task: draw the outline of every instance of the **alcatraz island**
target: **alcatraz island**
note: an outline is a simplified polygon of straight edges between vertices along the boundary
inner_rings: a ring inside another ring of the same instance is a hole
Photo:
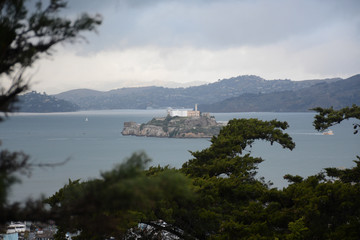
[[[151,120],[145,124],[139,124],[135,122],[125,122],[122,134],[125,135],[139,136],[154,137],[183,138],[210,138],[213,136],[218,134],[220,130],[225,124],[216,121],[215,118],[208,113],[202,113],[197,110],[197,106],[196,104],[194,110],[179,110],[167,109],[167,117],[156,117]]]

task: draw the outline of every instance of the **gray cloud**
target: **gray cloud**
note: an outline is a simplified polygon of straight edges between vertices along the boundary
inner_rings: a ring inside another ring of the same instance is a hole
[[[37,78],[42,82],[43,92],[51,88],[53,93],[58,91],[60,86],[64,89],[87,87],[109,91],[109,86],[115,89],[119,81],[165,81],[184,82],[195,81],[210,82],[218,79],[245,74],[254,74],[269,79],[289,78],[295,80],[331,77],[347,77],[359,73],[360,59],[360,0],[202,0],[108,0],[104,1],[94,0],[71,0],[66,14],[71,17],[81,12],[100,13],[105,18],[98,35],[86,34],[90,44],[68,45],[64,48],[60,48],[53,61],[42,61],[38,66]],[[57,72],[59,68],[67,71]]]
[[[180,1],[172,0],[110,0],[106,1],[85,1],[72,1],[68,7],[74,11],[80,9],[92,12],[96,11],[104,16],[104,24],[100,28],[100,33],[99,37],[94,38],[95,44],[98,48],[121,47],[150,45],[163,46],[190,46],[212,48],[223,48],[246,45],[262,45],[271,44],[294,37],[312,34],[325,28],[331,28],[339,24],[354,26],[354,30],[359,37],[360,14],[360,4],[358,0],[330,1],[277,0],[271,1],[262,0],[246,1],[227,0],[197,1],[184,0]]]

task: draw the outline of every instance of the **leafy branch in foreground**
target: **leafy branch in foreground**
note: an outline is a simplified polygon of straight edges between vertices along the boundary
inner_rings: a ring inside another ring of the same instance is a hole
[[[271,226],[265,226],[261,223],[268,221],[265,206],[270,203],[262,200],[268,191],[270,183],[265,183],[263,178],[257,178],[257,166],[264,160],[259,157],[252,157],[250,149],[256,140],[265,140],[271,144],[278,143],[285,148],[292,150],[296,146],[290,136],[282,131],[288,128],[288,123],[274,120],[270,121],[264,121],[256,119],[233,119],[221,130],[219,135],[212,138],[210,147],[201,151],[192,152],[193,158],[183,165],[181,171],[193,180],[196,191],[199,196],[198,201],[193,207],[191,217],[194,227],[187,229],[196,239],[246,239],[260,237],[260,233],[269,237],[273,234]]]
[[[60,12],[66,7],[67,3],[65,0],[38,1],[32,11],[29,10],[31,1],[23,0],[0,0],[0,94],[0,121],[4,121],[8,114],[17,110],[15,104],[18,100],[18,96],[29,89],[29,83],[25,81],[23,75],[25,70],[30,67],[39,59],[44,55],[51,55],[51,51],[57,44],[67,42],[73,43],[77,39],[84,39],[81,33],[88,31],[96,31],[97,26],[101,25],[102,19],[100,15],[91,16],[84,13],[79,18],[69,19],[60,16]],[[21,152],[11,152],[3,149],[0,153],[0,224],[4,223],[11,220],[25,219],[29,220],[42,218],[43,219],[49,219],[43,214],[42,200],[33,201],[29,200],[24,206],[18,203],[8,204],[8,194],[13,184],[20,181],[18,177],[18,173],[31,173],[31,167],[37,166],[29,162],[29,156]],[[54,166],[54,164],[38,164],[39,167],[47,167]],[[47,3],[44,7],[43,2]]]
[[[48,5],[44,7],[41,0],[37,2],[34,11],[30,12],[27,8],[26,0],[1,0],[0,5],[0,76],[3,82],[7,78],[9,88],[3,83],[1,84],[0,107],[0,111],[6,114],[15,110],[14,105],[19,94],[29,89],[29,84],[24,81],[22,73],[44,54],[50,54],[54,46],[63,42],[69,42],[73,43],[76,39],[85,39],[80,34],[85,31],[95,31],[97,26],[103,21],[100,15],[91,16],[85,13],[73,20],[60,17],[59,13],[67,6],[67,2],[63,0],[50,0]]]
[[[310,109],[319,113],[315,116],[315,118],[313,124],[316,130],[321,131],[325,130],[330,127],[337,124],[341,123],[342,121],[347,119],[354,118],[360,120],[360,107],[354,104],[352,107],[346,107],[339,110],[335,110],[331,107],[326,109],[318,107],[319,108]],[[360,123],[354,123],[354,134],[357,134],[360,127]]]
[[[115,236],[122,239],[126,236],[128,236],[131,229],[137,229],[139,223],[145,223],[153,228],[154,231],[160,232],[165,230],[182,238],[185,234],[171,224],[167,225],[159,224],[159,220],[169,223],[173,223],[175,213],[183,211],[191,207],[195,195],[191,189],[190,181],[184,175],[173,169],[152,169],[147,175],[145,169],[146,165],[150,159],[143,153],[138,154],[134,154],[123,163],[119,165],[112,170],[101,174],[101,178],[82,182],[78,180],[71,181],[46,201],[52,208],[53,215],[59,230],[57,235],[57,239],[62,239],[66,232],[76,232],[81,229],[81,232],[77,239],[104,239],[111,236]]]

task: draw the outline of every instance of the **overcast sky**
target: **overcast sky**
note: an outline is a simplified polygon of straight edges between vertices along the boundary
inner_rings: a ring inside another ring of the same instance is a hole
[[[214,82],[220,79],[244,75],[257,75],[266,79],[284,79],[299,80],[335,77],[347,78],[360,72],[360,0],[101,0],[71,0],[66,15],[70,17],[84,12],[102,14],[104,23],[98,28],[98,34],[85,34],[89,42],[74,45],[68,44],[57,47],[56,51],[51,58],[40,60],[31,71],[33,89],[51,94],[77,88],[87,88],[101,90],[108,90],[142,82]]]

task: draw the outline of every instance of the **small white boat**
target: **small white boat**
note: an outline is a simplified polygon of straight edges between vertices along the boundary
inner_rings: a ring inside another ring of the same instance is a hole
[[[86,116],[85,121],[86,122],[88,122],[88,118]]]
[[[321,134],[323,135],[334,135],[333,131],[329,129],[329,130],[326,131]]]

